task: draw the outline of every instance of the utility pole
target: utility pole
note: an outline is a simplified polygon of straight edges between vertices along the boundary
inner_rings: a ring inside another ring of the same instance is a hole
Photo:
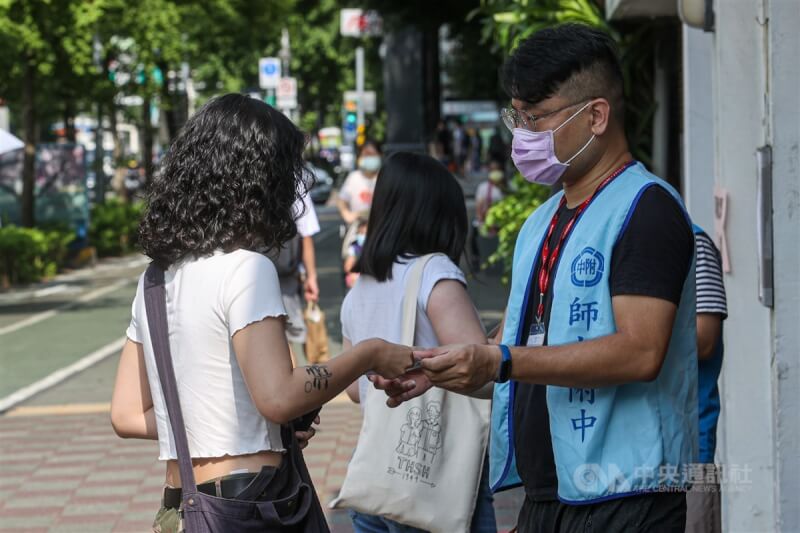
[[[281,34],[281,47],[278,56],[281,61],[281,76],[285,78],[290,76],[290,63],[291,59],[290,36],[287,28],[283,28]],[[291,120],[295,121],[294,111],[290,109],[284,109],[282,110]]]
[[[358,46],[355,51],[356,67],[356,81],[357,103],[357,131],[361,131],[365,124],[364,120],[364,50],[363,46]]]
[[[104,171],[104,167],[103,124],[103,110],[100,98],[96,104],[96,112],[97,122],[95,132],[95,158],[94,162],[95,180],[95,203],[102,204],[105,202],[106,185],[106,177]],[[103,65],[102,46],[99,37],[95,35],[93,41],[93,61],[96,67],[100,72],[104,71]]]

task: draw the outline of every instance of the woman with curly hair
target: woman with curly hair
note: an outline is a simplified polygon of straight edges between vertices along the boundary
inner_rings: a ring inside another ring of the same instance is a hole
[[[227,94],[212,100],[190,119],[167,153],[149,192],[149,206],[139,229],[142,249],[165,274],[166,309],[170,348],[196,482],[224,489],[226,478],[256,475],[263,468],[278,467],[285,458],[280,426],[326,403],[364,372],[373,371],[392,378],[412,364],[411,349],[372,339],[354,346],[324,365],[293,369],[284,330],[285,313],[276,269],[264,253],[276,250],[295,235],[296,206],[305,188],[303,153],[306,137],[285,116],[264,103],[243,95]],[[111,422],[118,436],[159,440],[160,460],[166,461],[165,504],[159,512],[154,527],[163,533],[178,528],[179,517],[174,490],[181,486],[176,451],[157,370],[145,309],[143,274],[132,307],[132,318],[119,364],[111,408]]]

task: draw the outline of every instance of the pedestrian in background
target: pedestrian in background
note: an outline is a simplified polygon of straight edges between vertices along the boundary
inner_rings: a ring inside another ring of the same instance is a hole
[[[696,257],[698,385],[699,443],[699,478],[687,494],[687,514],[686,533],[721,533],[720,471],[714,463],[717,424],[720,412],[720,396],[717,382],[720,374],[723,360],[723,322],[727,317],[727,306],[720,255],[711,238],[700,227],[695,225]]]
[[[417,315],[414,342],[418,347],[460,342],[486,343],[486,339],[482,324],[466,290],[466,279],[458,264],[463,254],[467,233],[467,215],[461,188],[446,168],[429,156],[400,152],[389,157],[381,172],[369,221],[365,246],[357,267],[360,276],[342,304],[341,314],[343,346],[347,347],[372,337],[399,341],[402,333],[403,301],[413,266],[427,254],[436,254],[425,264],[417,300]],[[488,471],[484,471],[477,490],[473,494],[475,501],[471,532],[496,532],[493,502],[488,485]],[[437,447],[423,445],[423,420],[430,416],[422,413],[417,418],[411,413],[409,423],[400,436],[399,453],[413,458],[426,451],[435,453]],[[419,532],[423,530],[403,525],[386,517],[353,512],[353,526],[358,533],[396,532]],[[354,402],[364,401],[369,383],[366,376],[362,376],[346,390]],[[407,498],[408,486],[398,479],[397,490]],[[448,420],[452,431],[467,420]],[[484,439],[480,434],[464,436],[472,441]],[[356,447],[371,447],[374,443],[359,441]],[[425,499],[426,490],[421,489],[414,496]],[[485,399],[492,395],[490,388],[483,391]],[[381,433],[400,429],[387,426]],[[379,397],[373,396],[371,400],[385,402]],[[473,411],[466,416],[478,416]],[[484,461],[480,455],[475,461]]]
[[[440,119],[437,124],[437,128],[435,134],[435,138],[436,154],[434,155],[444,166],[449,168],[449,166],[453,158],[453,136],[445,121]]]
[[[341,255],[342,262],[346,260],[350,244],[355,240],[358,227],[358,219],[369,212],[372,204],[376,181],[382,162],[381,145],[373,139],[368,139],[359,149],[357,162],[358,168],[349,174],[340,190],[337,205],[344,224],[340,229],[340,236],[342,238]]]
[[[475,217],[473,221],[470,239],[471,260],[473,270],[479,270],[481,256],[478,241],[478,236],[491,237],[496,236],[496,228],[486,228],[486,219],[489,209],[504,198],[507,192],[506,180],[502,165],[498,161],[492,160],[489,165],[488,179],[481,182],[478,186],[475,193]]]
[[[469,140],[469,158],[468,158],[470,170],[474,173],[480,172],[483,161],[483,141],[480,135],[480,130],[476,127],[472,127],[468,130]]]
[[[463,176],[465,173],[465,165],[467,160],[470,144],[468,134],[461,120],[458,118],[454,119],[455,125],[452,131],[453,154],[454,166],[453,172],[458,176]]]
[[[281,249],[269,254],[276,267],[280,283],[283,303],[287,313],[286,330],[288,343],[301,345],[308,363],[306,350],[307,330],[304,318],[305,302],[314,303],[319,302],[319,289],[316,264],[316,254],[313,237],[321,230],[314,206],[309,195],[306,191],[295,205],[293,210],[296,217],[297,235],[284,245]],[[297,359],[292,349],[292,360],[296,367]]]
[[[345,284],[348,289],[352,288],[360,274],[354,270],[363,252],[365,243],[368,225],[368,215],[360,217],[357,222],[357,229],[354,240],[349,245],[343,267],[345,275]]]
[[[500,125],[496,126],[492,135],[490,138],[488,149],[488,155],[490,162],[494,161],[500,164],[504,169],[509,156],[509,148],[502,135]]]
[[[376,178],[381,167],[382,159],[381,145],[376,141],[369,138],[359,149],[357,160],[358,168],[350,173],[346,178],[339,192],[337,205],[342,218],[348,227],[354,223],[360,215],[370,210],[375,187]]]
[[[296,480],[278,473],[293,464],[284,458],[292,443],[283,441],[280,425],[317,409],[369,370],[396,377],[412,364],[411,349],[376,340],[355,345],[326,364],[293,369],[284,330],[285,312],[275,265],[258,251],[277,249],[296,234],[295,207],[305,192],[303,152],[306,137],[284,115],[264,103],[244,95],[229,94],[211,100],[188,121],[164,159],[151,187],[147,211],[140,227],[140,245],[163,276],[166,295],[165,314],[169,351],[158,356],[171,359],[198,492],[234,499],[246,488],[258,502],[259,494],[301,490]],[[145,300],[145,275],[141,275],[132,307],[132,317],[120,359],[111,405],[111,423],[121,437],[159,440],[159,459],[166,462],[165,492],[153,529],[162,533],[179,531],[182,496],[174,426],[167,414],[153,343]]]

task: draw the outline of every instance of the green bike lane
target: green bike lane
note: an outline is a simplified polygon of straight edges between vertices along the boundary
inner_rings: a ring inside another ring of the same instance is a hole
[[[87,355],[123,337],[130,319],[130,308],[136,285],[136,277],[130,276],[115,283],[119,286],[87,301],[60,303],[54,306],[51,302],[38,302],[29,304],[23,312],[1,313],[5,318],[13,314],[18,323],[36,316],[42,319],[19,328],[0,335],[0,399],[5,397],[74,363]],[[8,319],[5,324],[14,325]],[[43,318],[40,313],[48,313]]]

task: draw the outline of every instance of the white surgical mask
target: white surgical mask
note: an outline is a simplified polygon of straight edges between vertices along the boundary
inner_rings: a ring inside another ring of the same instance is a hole
[[[369,172],[376,172],[380,169],[381,165],[381,157],[374,155],[372,156],[362,156],[359,160],[359,168],[364,171]]]

